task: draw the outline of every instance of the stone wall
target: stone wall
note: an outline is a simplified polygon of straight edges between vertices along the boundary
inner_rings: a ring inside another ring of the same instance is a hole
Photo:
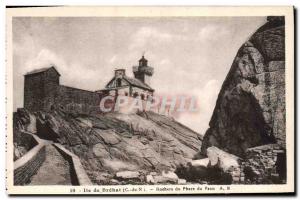
[[[232,184],[286,184],[286,152],[280,145],[274,144],[259,146],[247,149],[246,153],[247,157],[239,162],[239,166],[235,168],[228,172],[230,175],[232,180]]]
[[[32,111],[42,110],[44,108],[44,104],[45,92],[44,88],[45,78],[44,74],[32,74],[34,75],[26,76],[25,75],[24,88],[24,108],[25,108]]]
[[[83,167],[78,156],[77,156],[66,149],[61,145],[57,143],[54,144],[55,147],[63,156],[70,164],[71,172],[70,170],[71,175],[71,179],[72,185],[92,185],[92,183],[90,180]]]
[[[44,104],[44,110],[49,110],[51,109],[51,105],[55,104],[55,98],[59,96],[59,87],[60,89],[59,80],[59,76],[58,76],[56,71],[50,70],[46,71],[45,72],[45,76],[44,87],[45,95],[43,100]]]
[[[38,144],[23,156],[14,162],[14,185],[24,185],[30,182],[30,178],[35,174],[45,160],[45,144],[39,140],[36,136],[29,134],[27,135],[30,135],[35,139]],[[25,134],[27,133],[22,133]]]
[[[77,112],[86,113],[97,112],[99,109],[100,99],[97,93],[95,92],[79,89],[60,85],[58,92],[58,96],[55,98],[56,106],[60,106],[65,110],[69,112]]]
[[[268,184],[275,183],[285,183],[286,179],[286,153],[284,149],[278,145],[274,144],[265,145],[248,149],[247,152],[247,157],[241,165],[241,169],[244,173],[245,179],[245,183],[249,183],[253,184],[258,183]]]
[[[25,76],[24,97],[24,108],[30,111],[42,111],[40,110],[49,111],[57,107],[61,108],[68,112],[87,113],[95,112],[99,110],[100,99],[97,93],[95,92],[64,86],[59,84],[59,78],[58,73],[50,69],[44,72],[40,73],[27,75]]]

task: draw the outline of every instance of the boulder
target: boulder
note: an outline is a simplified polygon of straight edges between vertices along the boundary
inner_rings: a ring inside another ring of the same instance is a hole
[[[181,184],[186,184],[188,182],[184,179],[178,179],[178,182],[176,183]]]
[[[152,175],[150,175],[150,174],[146,176],[146,182],[150,184],[154,184],[155,182],[155,181]]]
[[[160,183],[160,184],[165,183],[163,184],[167,183],[171,183],[173,184],[177,183],[177,180],[168,178],[169,177],[165,177],[161,175],[156,176],[154,178],[154,182],[155,184]]]
[[[206,157],[207,149],[212,146],[218,147],[226,152],[245,158],[247,149],[253,147],[273,143],[278,143],[285,149],[285,48],[285,29],[283,17],[268,17],[268,22],[258,29],[250,38],[238,51],[236,56],[233,61],[232,65],[219,93],[215,108],[209,124],[209,127],[204,136],[201,148],[201,153],[194,157],[199,158]]]
[[[177,166],[176,170],[175,172],[180,179],[185,179],[189,181],[190,182],[197,182],[200,180],[206,180],[209,174],[209,168],[201,165],[192,165],[191,162],[186,163],[188,164]]]
[[[168,171],[162,171],[161,175],[155,172],[152,172],[148,175],[146,177],[146,182],[149,183],[157,184],[158,183],[171,183],[173,184],[178,183],[179,178],[178,177],[174,172]]]
[[[172,181],[176,182],[178,179],[178,177],[174,172],[168,171],[167,172],[163,171],[162,173],[162,177],[163,177],[167,179],[169,180],[167,181],[171,181],[174,182]]]
[[[208,165],[210,161],[210,159],[209,158],[205,158],[203,159],[193,160],[190,162],[191,166],[196,167],[200,167],[200,166],[204,167],[208,167]]]
[[[239,162],[240,158],[234,155],[228,153],[219,149],[216,147],[212,146],[207,149],[207,155],[210,162],[211,166],[216,166],[226,173],[227,172],[232,171],[236,168],[239,168],[240,166]]]
[[[139,179],[140,173],[137,171],[119,171],[121,172],[117,172],[115,176],[116,176],[117,179]]]

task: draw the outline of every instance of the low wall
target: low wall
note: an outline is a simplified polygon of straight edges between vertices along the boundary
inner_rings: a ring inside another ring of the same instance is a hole
[[[21,134],[27,134],[31,136],[37,143],[37,145],[35,146],[23,156],[14,162],[14,185],[24,185],[30,182],[30,178],[35,174],[45,160],[46,155],[45,152],[45,143],[36,136],[30,133],[24,132]]]
[[[56,148],[70,164],[70,168],[71,178],[72,185],[93,185],[85,171],[78,156],[77,156],[68,150],[66,149],[61,145],[57,143],[52,144],[56,147]]]

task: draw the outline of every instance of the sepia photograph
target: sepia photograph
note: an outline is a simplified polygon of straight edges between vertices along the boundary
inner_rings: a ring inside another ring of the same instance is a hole
[[[293,7],[47,7],[30,8],[7,8],[7,133],[7,186],[9,194],[119,194],[172,194],[285,193],[294,192],[294,68]]]

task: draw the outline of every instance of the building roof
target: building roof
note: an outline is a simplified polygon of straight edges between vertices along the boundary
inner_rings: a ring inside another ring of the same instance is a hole
[[[131,85],[142,88],[148,90],[154,91],[155,90],[148,85],[137,79],[129,77],[125,75],[123,77],[124,81],[125,80]],[[112,90],[117,88],[115,87],[111,88],[107,88],[107,87],[109,84],[110,83],[115,79],[115,77],[110,80],[104,89],[98,90],[95,92],[107,91]]]
[[[58,74],[60,76],[59,72],[58,72],[54,66],[50,66],[52,67],[47,67],[33,70],[25,74],[26,75],[30,75],[44,72],[53,68]]]
[[[150,86],[143,82],[138,79],[134,78],[131,78],[127,76],[122,77],[132,85],[143,88],[150,90],[155,90],[150,87]]]

